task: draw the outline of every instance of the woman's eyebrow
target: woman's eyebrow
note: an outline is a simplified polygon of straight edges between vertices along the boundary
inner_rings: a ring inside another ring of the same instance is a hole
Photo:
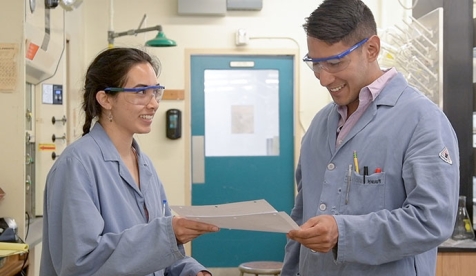
[[[154,86],[158,86],[161,84],[158,83],[154,85],[140,84],[135,85],[133,88],[143,87]]]

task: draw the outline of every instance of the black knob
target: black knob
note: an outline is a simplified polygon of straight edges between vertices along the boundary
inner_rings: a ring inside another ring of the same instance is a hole
[[[51,156],[54,161],[57,157],[61,156],[59,155],[58,155],[54,152],[52,152]]]

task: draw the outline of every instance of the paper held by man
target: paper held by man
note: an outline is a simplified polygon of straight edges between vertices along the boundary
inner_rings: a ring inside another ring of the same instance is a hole
[[[292,230],[301,229],[286,212],[279,212],[264,199],[257,200],[215,205],[189,206],[169,206],[178,216],[193,220],[209,223],[225,229],[245,230],[286,233]]]

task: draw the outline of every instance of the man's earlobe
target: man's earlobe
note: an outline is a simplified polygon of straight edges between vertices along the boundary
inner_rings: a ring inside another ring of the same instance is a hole
[[[369,37],[368,46],[368,54],[369,60],[373,62],[373,61],[377,60],[378,57],[380,52],[380,38],[377,36],[375,35],[370,38]]]

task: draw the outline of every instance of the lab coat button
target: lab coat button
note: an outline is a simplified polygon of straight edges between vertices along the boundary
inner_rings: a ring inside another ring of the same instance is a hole
[[[326,204],[323,203],[319,205],[319,209],[322,211],[325,211],[327,208]]]
[[[335,166],[333,163],[329,163],[327,166],[327,169],[330,170],[334,170]]]

